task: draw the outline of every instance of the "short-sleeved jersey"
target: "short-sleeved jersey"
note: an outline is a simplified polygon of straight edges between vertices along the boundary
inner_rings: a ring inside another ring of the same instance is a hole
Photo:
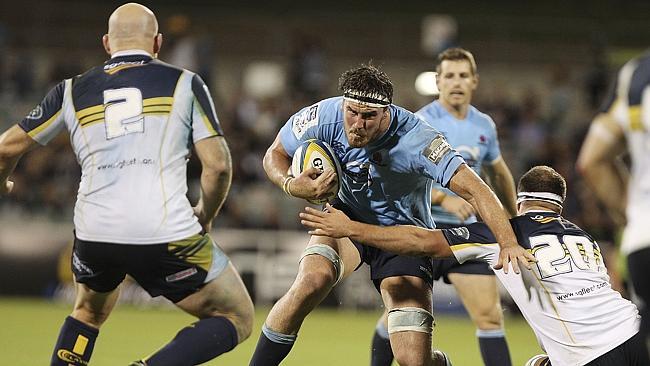
[[[201,228],[187,198],[186,165],[193,142],[223,134],[207,87],[197,74],[157,61],[138,51],[113,58],[81,75],[65,80],[54,87],[43,100],[19,125],[25,132],[43,146],[65,128],[69,131],[71,144],[81,167],[81,177],[74,214],[75,233],[79,239],[100,242],[144,244],[162,243],[182,239],[200,232]]]
[[[524,269],[520,276],[511,271],[506,275],[500,270],[495,272],[536,334],[541,346],[547,353],[554,366],[576,366],[584,365],[621,344],[638,332],[640,319],[636,306],[611,288],[608,275],[598,246],[591,236],[556,213],[545,211],[534,211],[510,220],[520,245],[529,250],[538,261],[532,265],[532,272]],[[467,226],[443,230],[455,256],[461,263],[470,259],[483,259],[493,266],[498,260],[499,247],[493,235],[484,223],[475,223]]]
[[[461,121],[452,115],[436,100],[421,108],[416,115],[428,123],[443,134],[449,143],[464,159],[468,165],[480,176],[483,164],[491,164],[501,156],[495,123],[489,116],[481,112],[473,106],[469,106],[467,117]],[[457,217],[438,206],[432,206],[433,221],[448,224],[463,224]],[[449,195],[456,195],[451,191],[437,184],[432,187]],[[476,221],[476,216],[471,216],[464,223],[471,223]]]
[[[631,174],[628,189],[628,197],[626,214],[627,224],[623,237],[622,250],[626,254],[643,248],[650,247],[650,233],[647,229],[647,224],[650,220],[650,164],[650,53],[630,61],[623,66],[618,75],[616,83],[602,109],[603,112],[608,112],[622,128],[625,133],[627,142],[631,157]]]
[[[434,224],[431,218],[430,203],[431,186],[434,181],[446,186],[463,161],[459,154],[452,149],[441,134],[410,112],[394,105],[389,105],[391,121],[389,128],[381,137],[362,148],[351,148],[345,135],[343,117],[343,97],[334,97],[319,102],[303,109],[290,118],[280,131],[280,140],[287,153],[292,155],[302,142],[311,139],[316,139],[324,141],[331,145],[341,164],[343,172],[338,196],[353,212],[358,219],[367,223],[384,225],[401,224],[409,224],[431,228]]]

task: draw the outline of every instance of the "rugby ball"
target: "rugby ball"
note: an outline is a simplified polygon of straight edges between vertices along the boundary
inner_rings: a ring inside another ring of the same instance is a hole
[[[318,200],[307,200],[315,204],[322,204],[329,201],[337,196],[340,185],[341,174],[342,170],[339,161],[330,145],[323,141],[311,139],[302,143],[295,152],[292,159],[291,173],[295,178],[305,170],[315,166],[321,173],[327,168],[333,168],[337,174],[337,178],[335,186],[328,197]]]

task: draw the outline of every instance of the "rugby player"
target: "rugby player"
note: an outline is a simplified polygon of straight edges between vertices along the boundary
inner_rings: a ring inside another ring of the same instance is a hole
[[[326,99],[301,110],[288,120],[265,155],[264,167],[271,181],[291,196],[314,200],[326,197],[338,179],[341,187],[333,204],[364,222],[385,225],[406,224],[433,227],[430,210],[431,183],[436,181],[474,203],[503,245],[497,266],[507,268],[509,263],[519,272],[518,260],[528,267],[528,253],[518,246],[502,206],[488,187],[464,162],[460,155],[451,148],[442,135],[408,111],[392,104],[393,86],[387,75],[373,66],[363,66],[344,72],[339,81],[343,96]],[[395,358],[401,365],[450,365],[445,354],[430,351],[433,316],[431,312],[431,262],[423,258],[399,256],[356,243],[347,238],[335,238],[313,235],[303,254],[296,279],[289,290],[272,308],[266,320],[250,365],[278,365],[290,352],[304,318],[319,304],[336,284],[351,273],[362,263],[370,264],[372,279],[390,313],[388,317],[388,330]],[[318,139],[326,142],[332,147],[342,166],[343,174],[338,178],[332,168],[317,176],[316,169],[308,169],[295,178],[287,173],[294,152],[300,144],[309,139]]]
[[[626,62],[618,74],[616,82],[602,109],[593,121],[579,155],[577,166],[596,195],[604,203],[615,222],[626,226],[622,238],[621,253],[627,256],[627,269],[635,294],[642,300],[638,303],[642,317],[641,331],[647,340],[650,335],[650,232],[648,228],[650,216],[650,96],[647,91],[650,84],[650,53]],[[627,149],[631,158],[631,171],[618,159]]]
[[[516,215],[516,195],[513,177],[501,154],[495,123],[490,117],[471,105],[472,97],[479,83],[479,76],[474,56],[467,50],[460,48],[450,48],[439,54],[436,81],[440,95],[438,99],[422,107],[416,114],[444,135],[448,142],[464,159],[468,166],[480,176],[485,172],[489,183],[511,218]],[[477,329],[476,334],[483,361],[486,366],[511,366],[511,361],[503,327],[503,316],[494,273],[485,261],[469,260],[460,265],[453,257],[433,260],[433,280],[441,279],[454,286]],[[448,228],[476,222],[475,210],[468,202],[442,186],[435,183],[432,192],[432,216],[437,228]],[[383,322],[379,322],[373,341],[373,355],[372,366],[390,366],[392,359],[389,346],[384,341],[386,334]]]
[[[88,364],[100,329],[118,300],[120,284],[128,273],[152,296],[162,295],[199,320],[179,331],[170,342],[151,355],[132,365],[198,365],[232,349],[251,334],[253,315],[253,304],[238,274],[227,257],[208,235],[213,221],[229,191],[232,171],[230,154],[207,87],[197,74],[156,60],[162,41],[154,12],[139,4],[129,3],[116,8],[108,20],[108,32],[102,40],[105,49],[112,57],[103,64],[57,84],[26,118],[0,136],[0,195],[8,194],[14,186],[8,178],[20,157],[38,144],[45,145],[66,128],[82,172],[74,215],[75,236],[72,263],[77,293],[73,311],[63,322],[49,365],[64,366],[84,366]],[[186,164],[192,146],[202,165],[201,198],[193,208],[187,198]]]
[[[565,179],[549,166],[535,166],[519,180],[517,205],[519,215],[510,221],[521,246],[533,254],[536,260],[531,271],[524,271],[520,274],[494,271],[513,298],[535,333],[542,349],[548,354],[533,357],[526,365],[581,366],[641,366],[650,365],[644,341],[639,332],[640,319],[636,306],[611,288],[599,247],[590,235],[561,216],[562,205],[566,197]],[[309,234],[337,238],[346,238],[383,250],[399,254],[432,257],[454,257],[460,262],[476,259],[483,260],[493,266],[498,262],[499,248],[497,240],[484,223],[475,223],[454,228],[433,230],[412,226],[379,227],[350,220],[342,211],[327,204],[325,212],[306,207],[306,212],[300,214],[301,222],[310,229]]]

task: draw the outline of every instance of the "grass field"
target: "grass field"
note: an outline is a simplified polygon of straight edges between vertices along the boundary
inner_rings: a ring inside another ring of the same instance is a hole
[[[328,310],[318,310],[309,316],[302,328],[296,345],[283,365],[296,366],[368,365],[371,334],[379,312],[359,312]],[[92,366],[115,366],[124,365],[155,350],[174,336],[177,330],[191,322],[193,318],[175,309],[139,309],[127,306],[118,306],[102,329],[91,362]],[[15,366],[30,366],[47,364],[60,326],[64,318],[70,311],[70,306],[37,299],[22,299],[0,298],[0,346],[3,355],[1,364]],[[450,354],[455,366],[467,366],[482,365],[472,323],[465,317],[436,316],[437,327],[434,334],[434,347],[442,349]],[[535,337],[522,318],[506,318],[507,337],[515,366],[521,366],[531,356],[540,352]],[[260,333],[260,328],[268,309],[258,309],[253,336],[231,352],[205,365],[247,365]]]

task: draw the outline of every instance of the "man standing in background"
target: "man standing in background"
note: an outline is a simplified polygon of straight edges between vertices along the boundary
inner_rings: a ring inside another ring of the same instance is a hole
[[[450,48],[438,55],[437,84],[440,94],[440,98],[421,108],[416,114],[443,134],[452,147],[462,155],[468,165],[479,175],[485,171],[493,189],[511,217],[516,216],[516,193],[512,175],[501,154],[495,125],[491,118],[470,104],[479,80],[475,59],[470,52],[461,48]],[[460,265],[455,258],[433,259],[433,273],[435,281],[441,278],[447,283],[453,284],[477,329],[476,333],[485,366],[510,366],[511,362],[503,328],[503,316],[494,272],[485,261],[469,260]],[[448,189],[434,182],[432,194],[432,215],[437,228],[448,228],[476,222],[474,207]],[[378,323],[372,343],[372,366],[389,366],[393,359],[386,329],[384,316]]]

